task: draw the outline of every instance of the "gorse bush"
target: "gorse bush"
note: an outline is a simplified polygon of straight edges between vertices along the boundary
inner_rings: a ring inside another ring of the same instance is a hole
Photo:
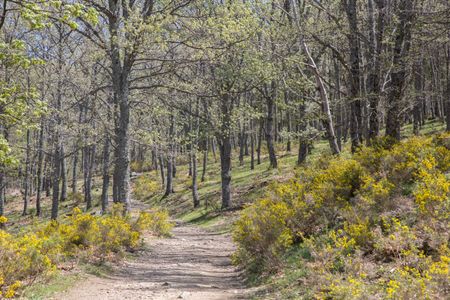
[[[146,172],[151,170],[152,168],[151,162],[143,161],[132,161],[130,164],[130,170],[133,172],[138,172],[138,173],[142,172]]]
[[[31,282],[39,275],[45,275],[56,270],[58,265],[69,259],[76,258],[96,263],[122,256],[127,251],[133,251],[141,245],[143,230],[149,230],[156,235],[168,235],[173,225],[168,219],[168,215],[166,211],[141,212],[135,221],[129,216],[122,216],[122,205],[114,205],[111,215],[97,216],[82,212],[76,207],[71,214],[58,222],[54,221],[41,225],[35,232],[13,235],[0,230],[0,297],[9,298],[14,296],[18,288]]]
[[[136,198],[140,200],[145,200],[147,196],[148,197],[153,195],[159,191],[161,187],[159,183],[153,180],[147,175],[143,175],[141,176],[140,176],[135,180],[134,185],[133,193]]]
[[[415,200],[420,212],[424,214],[430,214],[437,218],[441,217],[446,218],[449,216],[445,214],[450,211],[448,197],[450,190],[450,182],[446,177],[446,175],[437,168],[437,163],[435,157],[429,157],[422,161],[415,175],[418,180],[418,183],[414,192]]]
[[[241,248],[246,250],[237,253],[234,258],[238,262],[257,262],[258,257],[263,257],[270,262],[277,258],[286,248],[292,244],[292,232],[288,229],[288,224],[289,215],[292,214],[285,202],[281,201],[273,201],[270,199],[262,199],[252,206],[245,210],[241,217],[237,222],[236,230],[234,232],[234,239],[241,242]],[[258,214],[258,218],[254,217]]]
[[[305,282],[317,299],[366,299],[370,297],[392,299],[441,299],[450,292],[449,261],[449,237],[448,224],[450,213],[450,181],[447,176],[450,169],[450,135],[443,134],[435,137],[414,137],[397,144],[383,138],[375,141],[371,147],[362,148],[350,158],[338,157],[320,158],[298,172],[298,179],[290,182],[274,185],[267,197],[258,201],[244,210],[234,227],[234,239],[238,246],[235,256],[235,261],[246,265],[259,266],[259,271],[269,271],[281,268],[283,264],[283,256],[289,248],[296,244],[301,244],[311,253],[311,259],[304,261],[308,271]]]
[[[138,232],[146,229],[150,230],[152,233],[158,236],[167,237],[171,235],[171,231],[175,224],[169,220],[169,213],[165,210],[156,210],[150,213],[142,212],[139,216],[133,228]]]
[[[80,205],[82,204],[84,199],[84,195],[82,193],[78,192],[74,193],[70,192],[67,197],[67,201],[74,203],[75,206]]]

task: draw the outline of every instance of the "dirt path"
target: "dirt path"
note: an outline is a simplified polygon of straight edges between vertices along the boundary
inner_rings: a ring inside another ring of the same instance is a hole
[[[246,299],[245,290],[239,276],[239,272],[231,265],[230,256],[233,250],[233,245],[229,236],[221,234],[212,233],[198,227],[182,225],[174,228],[172,238],[164,239],[146,239],[147,249],[136,259],[125,262],[124,266],[105,278],[90,276],[65,293],[57,295],[54,299],[78,300],[83,299],[152,299],[156,300],[185,299],[210,300],[235,299]]]

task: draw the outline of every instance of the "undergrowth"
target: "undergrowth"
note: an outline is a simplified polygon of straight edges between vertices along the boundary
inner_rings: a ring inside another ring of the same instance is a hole
[[[141,212],[137,218],[133,219],[129,216],[122,216],[122,205],[116,204],[109,215],[99,216],[88,213],[83,213],[79,208],[75,208],[71,214],[58,221],[54,221],[43,224],[36,224],[32,232],[24,232],[12,234],[0,229],[0,298],[13,298],[20,288],[32,284],[37,278],[50,275],[56,271],[66,263],[79,260],[94,264],[98,264],[120,258],[128,251],[134,251],[140,247],[142,242],[142,233],[146,230],[150,230],[154,235],[168,236],[173,225],[169,220],[168,213],[164,211]],[[2,218],[0,222],[6,222],[6,218]]]
[[[290,182],[272,185],[267,196],[244,209],[234,227],[233,237],[238,247],[233,260],[243,266],[254,276],[282,273],[284,277],[297,276],[293,283],[283,285],[295,291],[288,297],[297,298],[330,299],[443,299],[450,293],[449,276],[450,252],[449,248],[450,182],[448,175],[450,168],[450,134],[441,134],[433,137],[413,137],[398,143],[383,139],[374,142],[371,147],[364,147],[351,157],[340,157],[324,156],[298,171],[296,178]],[[293,249],[302,249],[303,256],[299,256],[301,271],[296,273],[291,260],[286,258]]]

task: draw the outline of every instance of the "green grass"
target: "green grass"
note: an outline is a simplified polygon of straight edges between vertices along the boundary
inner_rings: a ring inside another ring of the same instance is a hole
[[[21,298],[37,300],[49,298],[55,294],[63,292],[73,287],[76,283],[84,278],[87,273],[98,277],[104,277],[112,272],[112,266],[108,264],[92,265],[94,264],[82,264],[79,271],[75,272],[66,272],[58,271],[39,282],[36,282],[24,289],[21,294]]]
[[[64,291],[70,288],[78,281],[84,277],[79,273],[67,273],[57,272],[50,277],[46,280],[41,282],[37,282],[27,287],[23,290],[21,294],[21,298],[33,300],[47,299],[53,295]]]
[[[439,120],[432,120],[428,121],[420,128],[419,133],[422,135],[429,135],[444,131],[446,126],[444,122]],[[410,137],[414,135],[413,132],[413,124],[409,124],[402,127],[402,137]]]
[[[308,276],[307,270],[303,262],[311,258],[311,255],[308,250],[300,245],[296,245],[286,253],[282,260],[283,267],[281,273],[273,274],[266,274],[265,276],[257,275],[256,273],[248,275],[247,282],[250,286],[263,286],[263,288],[256,292],[253,296],[253,300],[260,299],[308,299],[312,297],[309,290],[302,283]]]
[[[84,273],[90,274],[99,277],[105,277],[112,272],[113,269],[111,265],[103,263],[104,264],[87,264],[83,265],[83,269]]]

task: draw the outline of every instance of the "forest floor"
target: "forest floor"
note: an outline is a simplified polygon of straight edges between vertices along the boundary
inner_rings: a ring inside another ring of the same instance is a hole
[[[246,299],[247,292],[240,276],[240,272],[232,265],[230,257],[234,247],[229,234],[211,232],[198,226],[182,223],[175,227],[171,238],[159,239],[146,235],[145,241],[146,247],[138,256],[125,262],[107,275],[99,276],[90,275],[76,284],[66,292],[54,295],[51,299],[65,299],[69,300],[88,299],[162,299],[207,299],[211,300],[226,299]]]

